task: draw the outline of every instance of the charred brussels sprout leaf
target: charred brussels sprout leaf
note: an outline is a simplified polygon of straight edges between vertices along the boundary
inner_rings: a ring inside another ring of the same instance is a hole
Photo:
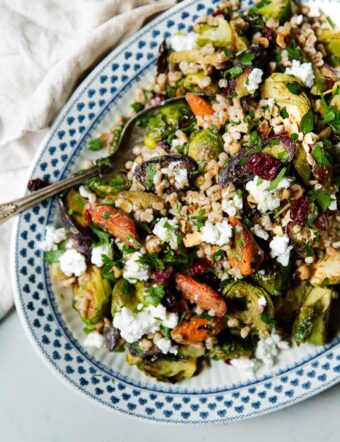
[[[310,292],[311,288],[308,284],[303,284],[294,287],[290,289],[282,296],[281,301],[277,310],[277,316],[279,319],[279,324],[283,326],[286,330],[290,332],[293,323],[305,299],[307,294]]]
[[[79,277],[77,283],[73,286],[74,307],[80,315],[83,321],[87,324],[95,324],[102,319],[108,309],[109,302],[111,297],[111,286],[108,280],[107,280],[102,277],[100,269],[94,266],[90,266],[85,274]]]
[[[197,40],[198,45],[202,46],[208,43],[212,43],[215,47],[220,48],[225,48],[231,45],[233,39],[233,35],[232,30],[229,24],[222,16],[218,16],[218,26],[210,26],[206,24],[202,24],[199,29],[199,34]]]
[[[340,284],[340,253],[338,250],[335,254],[331,255],[326,255],[320,260],[315,263],[313,267],[313,273],[310,281],[313,286],[322,285],[325,280],[329,282],[327,283],[330,285]]]
[[[324,44],[325,44],[327,50],[329,54],[330,55],[337,58],[339,61],[340,57],[340,30],[336,29],[324,29],[321,33],[318,38],[318,40]]]
[[[247,182],[253,178],[254,174],[247,169],[246,164],[246,160],[249,155],[255,152],[254,147],[250,147],[246,148],[242,148],[240,152],[233,156],[228,162],[225,167],[221,168],[219,175],[219,182],[221,186],[226,187],[229,183],[240,184]]]
[[[279,20],[281,24],[288,20],[292,15],[294,10],[293,7],[293,2],[290,0],[262,0],[257,4],[255,8],[257,12],[263,16],[268,19],[270,18],[274,18]]]
[[[111,313],[113,317],[118,310],[120,310],[123,306],[134,312],[136,308],[139,301],[136,295],[136,291],[135,287],[126,280],[122,278],[115,283],[112,293]]]
[[[260,272],[257,272],[252,275],[252,278],[255,283],[266,290],[270,295],[275,296],[281,295],[282,293],[287,287],[289,285],[290,267],[289,265],[285,267],[275,263],[275,267],[266,269],[264,273]]]
[[[290,163],[296,155],[297,148],[294,142],[290,137],[282,135],[276,138],[271,139],[269,143],[262,151],[267,153],[284,163]]]
[[[205,168],[206,164],[213,159],[217,159],[219,155],[223,149],[223,140],[220,134],[216,130],[212,129],[204,129],[192,134],[190,140],[188,148],[188,156],[194,160],[195,160],[201,170]]]
[[[157,206],[161,207],[164,202],[162,198],[151,193],[146,192],[142,191],[123,191],[119,193],[119,194],[105,198],[104,203],[109,203],[119,201],[118,207],[123,210],[127,212],[131,211],[131,204],[135,204],[143,209],[152,208],[157,211]],[[144,184],[147,190],[152,187],[153,183],[153,177],[149,181]]]
[[[188,379],[189,379],[197,372],[197,359],[193,357],[189,357],[185,359],[181,359],[159,358],[154,361],[142,359],[141,357],[132,356],[128,351],[127,356],[127,361],[128,365],[135,365],[147,375],[156,378],[158,381],[174,383]]]
[[[299,343],[307,342],[316,345],[321,345],[325,344],[327,337],[327,327],[331,301],[332,297],[332,290],[321,287],[314,287],[308,294],[300,309],[293,326],[293,335],[295,340]]]
[[[81,196],[80,193],[73,189],[71,189],[62,200],[62,204],[64,207],[67,214],[81,227],[85,228],[89,226],[88,222],[84,216],[85,212],[85,207],[87,203],[87,199]]]
[[[217,360],[225,360],[242,357],[249,357],[251,354],[251,348],[249,340],[246,340],[239,337],[231,335],[224,339],[210,350],[208,352],[207,356],[212,359]]]
[[[121,173],[113,172],[104,176],[97,176],[89,179],[88,183],[88,187],[95,193],[100,197],[104,197],[108,195],[112,195],[117,194],[124,190],[128,189],[130,184],[128,180],[126,175]]]
[[[302,145],[297,145],[297,151],[295,156],[293,160],[293,164],[296,171],[304,183],[304,184],[308,184],[310,179],[311,173],[311,169],[309,164],[307,161],[306,153]]]

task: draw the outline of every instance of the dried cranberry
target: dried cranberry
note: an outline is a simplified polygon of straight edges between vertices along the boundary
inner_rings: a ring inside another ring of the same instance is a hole
[[[281,166],[281,162],[275,158],[268,154],[263,152],[251,154],[248,158],[246,162],[246,166],[248,170],[252,172],[256,175],[263,179],[267,180],[271,180],[275,178]]]
[[[43,188],[49,185],[49,183],[47,180],[43,180],[39,178],[35,178],[37,179],[30,179],[27,185],[27,189],[32,192]]]
[[[318,230],[323,231],[328,231],[329,225],[328,218],[326,214],[320,214],[314,221],[314,225]]]
[[[231,359],[226,359],[224,360],[225,364],[230,365],[231,365]]]
[[[169,151],[171,146],[170,145],[167,141],[163,140],[162,140],[158,142],[157,145],[158,146],[162,148],[166,151]]]
[[[268,40],[272,40],[274,36],[274,31],[270,28],[266,26],[262,29],[262,31],[261,32],[263,37],[267,38]]]
[[[200,258],[196,260],[192,266],[187,272],[188,275],[192,277],[200,274],[205,273],[210,270],[211,266],[209,262],[205,259],[204,258]]]
[[[161,104],[165,99],[165,95],[161,94],[155,94],[153,98],[155,104]]]
[[[231,96],[233,93],[235,89],[236,85],[236,79],[234,78],[230,80],[229,79],[227,87],[223,90],[224,95],[229,96]]]
[[[218,9],[211,13],[213,14],[210,14],[214,17],[221,15],[225,16],[223,17],[227,19],[229,18],[229,16],[226,10],[224,9]]]
[[[84,217],[84,221],[86,221],[88,223],[92,223],[92,219],[90,211],[87,207],[84,212],[83,219]]]
[[[166,293],[163,297],[161,301],[161,304],[169,311],[173,313],[179,313],[181,309],[180,302],[175,292],[170,291],[172,290],[167,289]]]
[[[330,182],[333,176],[333,171],[332,167],[318,165],[314,168],[313,172],[314,176],[318,182],[324,185],[325,185]]]
[[[307,196],[302,196],[296,200],[292,201],[290,209],[290,216],[292,221],[299,224],[303,224],[303,223],[306,219],[310,210],[310,207],[309,202]]]
[[[168,279],[169,279],[172,274],[174,270],[173,266],[170,266],[164,269],[156,269],[155,272],[154,276],[157,283],[162,285],[166,284]]]

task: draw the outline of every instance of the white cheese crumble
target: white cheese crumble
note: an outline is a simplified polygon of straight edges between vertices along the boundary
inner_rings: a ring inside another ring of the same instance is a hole
[[[256,359],[262,363],[266,368],[272,368],[276,362],[278,354],[280,350],[285,350],[289,348],[288,342],[282,340],[281,336],[273,329],[273,330],[270,336],[265,338],[262,338],[258,341],[255,353]]]
[[[233,229],[231,225],[225,220],[215,224],[213,224],[208,220],[203,227],[201,232],[202,236],[202,241],[213,245],[217,245],[222,246],[228,243],[233,233]]]
[[[268,180],[263,180],[256,176],[253,180],[249,181],[246,185],[246,189],[256,202],[258,210],[263,213],[274,210],[280,206],[280,199],[275,196],[274,193],[277,190],[287,188],[290,186],[292,179],[285,177],[283,177],[276,187],[276,188],[272,190],[267,190],[272,182]]]
[[[255,224],[250,230],[258,237],[262,239],[266,240],[269,238],[269,234],[258,224]]]
[[[178,324],[178,315],[175,313],[170,313],[166,311],[165,307],[160,304],[157,307],[151,306],[146,307],[142,310],[135,313],[124,307],[114,315],[113,322],[114,327],[120,330],[121,336],[129,343],[134,342],[149,332],[154,333],[159,330],[161,326],[173,328]]]
[[[337,201],[336,196],[337,195],[334,194],[330,195],[331,201],[331,202],[328,208],[329,210],[336,211],[337,209]]]
[[[94,331],[90,333],[89,333],[84,341],[84,346],[87,347],[93,347],[98,349],[103,348],[104,348],[105,340],[103,336],[99,332],[95,331]]]
[[[91,263],[97,266],[98,267],[102,267],[104,263],[103,262],[102,255],[106,255],[108,258],[112,259],[113,255],[112,247],[108,244],[103,244],[93,247],[91,254]]]
[[[177,235],[178,223],[176,219],[169,219],[163,216],[156,224],[153,229],[153,233],[160,238],[163,243],[167,241],[172,249],[177,249],[178,245],[177,239]]]
[[[59,261],[61,271],[67,276],[71,276],[74,275],[78,277],[83,274],[86,270],[86,264],[85,257],[74,249],[68,249],[60,256]]]
[[[177,189],[181,189],[186,186],[188,185],[188,172],[186,168],[181,166],[180,164],[172,162],[173,163],[170,163],[168,167],[160,169],[163,174],[167,175],[170,182],[174,182],[175,186]]]
[[[235,216],[238,210],[242,210],[243,206],[243,198],[236,194],[232,199],[227,200],[223,199],[222,204],[222,210],[225,212],[230,216]]]
[[[196,46],[196,34],[192,33],[184,34],[186,33],[178,33],[171,36],[168,41],[169,46],[175,51],[183,51],[187,50],[189,51],[195,48]]]
[[[298,25],[302,24],[303,20],[303,15],[299,15],[297,16],[296,17],[296,24]]]
[[[313,70],[312,65],[311,63],[302,63],[298,60],[293,60],[292,62],[292,66],[287,68],[286,67],[285,74],[293,75],[301,81],[304,85],[308,87],[312,87],[314,82],[314,74]]]
[[[263,305],[263,307],[267,305],[267,301],[264,295],[262,295],[258,300],[257,302],[258,306],[262,307]]]
[[[179,138],[174,138],[171,143],[171,147],[175,147],[175,148],[179,146],[181,146],[186,143],[185,142],[183,139]]]
[[[123,271],[123,277],[132,283],[138,281],[145,281],[149,279],[149,266],[138,261],[142,258],[142,252],[136,252],[129,255],[125,263]]]
[[[256,365],[256,361],[253,359],[249,359],[242,357],[240,358],[232,359],[230,360],[230,364],[241,372],[242,372],[243,375],[247,377],[252,378],[255,376]]]
[[[90,203],[94,203],[95,202],[97,198],[95,193],[91,192],[89,188],[83,185],[79,187],[79,192],[81,196],[89,200]]]
[[[164,354],[169,354],[167,353],[175,354],[175,356],[178,352],[178,347],[174,345],[173,347],[171,340],[168,339],[164,337],[154,341],[157,346],[162,352]]]
[[[254,92],[258,88],[261,83],[263,74],[263,72],[262,70],[258,68],[254,68],[251,72],[246,81],[245,80],[245,85],[248,91],[250,92]]]
[[[59,228],[57,229],[53,226],[48,226],[46,229],[45,236],[44,240],[40,242],[39,247],[42,250],[46,252],[48,251],[55,250],[57,249],[57,245],[61,242],[66,239],[66,230],[63,228]]]
[[[275,103],[275,102],[274,98],[268,98],[266,101],[266,103],[271,111],[271,109],[272,109]]]
[[[283,235],[275,235],[273,239],[271,240],[269,244],[271,250],[269,255],[273,258],[277,258],[275,259],[283,266],[287,266],[289,262],[290,255],[290,251],[291,251],[293,247],[289,245],[289,237],[285,234],[281,234]]]

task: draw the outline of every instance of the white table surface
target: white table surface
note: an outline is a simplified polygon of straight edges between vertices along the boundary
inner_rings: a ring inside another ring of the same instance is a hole
[[[163,441],[188,442],[195,438],[195,442],[218,441],[241,442],[245,441],[302,442],[326,442],[339,440],[340,422],[339,414],[340,404],[340,384],[310,399],[288,408],[265,416],[226,425],[193,427],[189,426],[166,426],[144,423],[131,418],[111,413],[97,407],[62,384],[46,367],[32,348],[20,324],[17,313],[13,313],[0,324],[0,442],[7,442],[94,442],[136,442],[156,442]]]

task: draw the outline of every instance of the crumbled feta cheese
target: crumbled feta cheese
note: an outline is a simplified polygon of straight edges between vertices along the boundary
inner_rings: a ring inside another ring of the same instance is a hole
[[[228,85],[228,80],[226,79],[220,79],[218,83],[218,86],[221,88],[226,88]]]
[[[53,226],[48,226],[46,229],[45,236],[44,240],[40,242],[39,247],[42,250],[46,252],[48,251],[55,250],[57,249],[57,245],[61,242],[66,239],[66,230],[63,228],[59,228],[57,229]]]
[[[298,25],[302,24],[303,20],[303,15],[299,15],[297,16],[296,17],[296,24]]]
[[[103,336],[99,332],[95,331],[94,331],[90,333],[89,333],[86,338],[84,342],[84,346],[87,347],[94,347],[98,349],[103,348],[104,348],[105,344],[105,340]]]
[[[258,224],[255,224],[251,229],[252,233],[258,237],[262,239],[266,240],[269,238],[269,234]]]
[[[90,203],[94,203],[95,202],[97,198],[95,193],[91,192],[89,188],[83,185],[79,187],[79,192],[81,196],[89,200]]]
[[[188,185],[188,173],[187,169],[180,164],[179,163],[171,162],[168,167],[164,168],[161,169],[161,172],[166,175],[167,175],[169,180],[174,182],[175,186],[177,189],[181,189],[186,186]]]
[[[123,273],[123,277],[132,283],[138,281],[145,281],[149,279],[149,266],[138,261],[142,258],[141,252],[136,252],[131,254],[125,262]]]
[[[155,341],[155,343],[160,350],[161,350],[163,354],[169,354],[167,353],[175,354],[175,356],[178,352],[178,347],[172,345],[171,340],[168,339],[164,337],[165,338],[161,338]]]
[[[330,195],[331,201],[331,202],[328,208],[329,210],[336,211],[337,209],[337,201],[336,196],[337,195],[334,194]]]
[[[263,74],[263,72],[262,70],[258,68],[254,68],[251,72],[246,81],[245,80],[245,85],[248,91],[250,92],[254,92],[258,88],[261,83]]]
[[[176,219],[169,219],[163,216],[156,224],[153,229],[153,233],[160,238],[162,242],[169,242],[171,249],[177,249],[178,245],[177,239],[177,235],[178,223]]]
[[[264,295],[262,295],[258,300],[257,305],[258,303],[258,306],[262,307],[263,305],[263,307],[267,305],[267,301]]]
[[[178,33],[171,36],[168,41],[169,45],[174,51],[178,51],[191,50],[195,48],[196,44],[196,34],[192,33],[184,34],[186,33]]]
[[[289,245],[289,237],[285,234],[281,234],[283,235],[275,235],[274,237],[269,244],[271,250],[269,255],[273,258],[277,258],[275,259],[283,266],[287,266],[289,262],[290,255],[290,251],[291,251],[293,247]]]
[[[71,276],[74,275],[78,277],[83,274],[86,270],[86,262],[85,257],[74,249],[68,249],[60,256],[59,261],[61,271],[67,276]]]
[[[202,235],[202,241],[209,243],[209,244],[222,246],[228,243],[232,236],[233,230],[232,226],[225,220],[215,224],[213,224],[209,221],[206,222],[201,231]]]
[[[263,180],[256,176],[253,180],[249,181],[246,185],[246,189],[256,202],[258,210],[263,213],[274,210],[280,206],[280,199],[275,196],[274,193],[276,190],[288,188],[293,180],[291,178],[283,177],[276,187],[275,189],[268,191],[271,181],[267,180]]]
[[[256,366],[256,361],[253,359],[249,359],[242,357],[240,358],[232,359],[230,360],[230,364],[238,370],[245,376],[249,378],[254,378],[255,374]]]
[[[287,68],[286,67],[285,74],[295,75],[293,76],[297,77],[305,86],[309,87],[312,87],[314,82],[314,75],[313,68],[311,63],[302,63],[298,60],[293,60],[292,62],[292,66]]]
[[[102,267],[104,263],[103,262],[102,255],[105,255],[111,259],[112,259],[113,255],[112,247],[108,244],[103,244],[93,247],[91,255],[91,263],[97,266],[98,267]]]
[[[160,304],[156,307],[151,305],[136,313],[134,313],[125,307],[115,314],[113,320],[113,326],[120,330],[121,336],[129,343],[134,342],[149,332],[154,333],[159,330],[161,326],[173,328],[178,324],[178,314],[167,312],[165,307]]]
[[[222,204],[222,210],[225,212],[230,216],[235,216],[238,210],[242,210],[243,206],[243,198],[236,194],[232,199],[227,200],[223,199]]]
[[[185,142],[183,139],[179,138],[174,138],[171,143],[171,147],[175,147],[175,148],[179,146],[181,146],[186,143]]]
[[[269,109],[272,109],[275,103],[275,102],[274,98],[268,98],[266,101],[267,106],[268,104]]]
[[[273,330],[270,336],[265,338],[261,338],[258,342],[255,352],[256,360],[261,361],[265,368],[272,368],[275,363],[280,350],[284,350],[290,348],[287,342],[282,340],[281,335],[277,334],[275,330]]]

